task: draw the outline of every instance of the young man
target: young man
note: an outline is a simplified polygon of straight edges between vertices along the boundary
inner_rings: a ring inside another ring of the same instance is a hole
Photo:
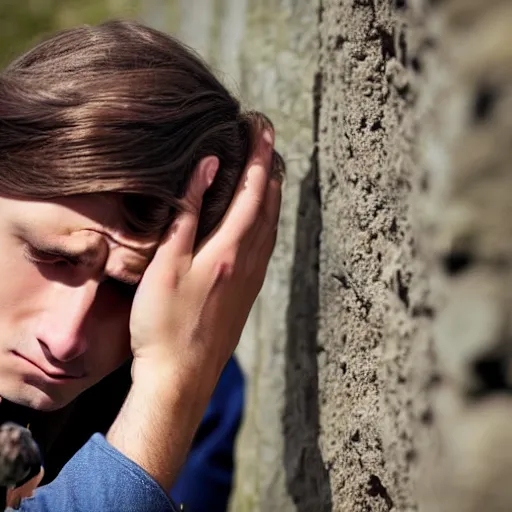
[[[28,424],[43,453],[46,484],[19,505],[22,511],[173,511],[168,494],[179,472],[220,375],[237,344],[248,314],[262,284],[275,240],[281,197],[279,178],[283,163],[273,148],[273,130],[263,114],[242,112],[239,104],[196,56],[170,37],[133,22],[111,22],[95,27],[84,27],[64,32],[41,44],[11,64],[0,76],[0,293],[0,420]]]

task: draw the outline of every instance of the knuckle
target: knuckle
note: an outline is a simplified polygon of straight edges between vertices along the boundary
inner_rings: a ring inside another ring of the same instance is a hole
[[[233,264],[229,262],[223,261],[217,264],[214,271],[214,283],[217,284],[223,283],[232,280],[234,276],[235,272],[235,268]]]
[[[171,269],[162,276],[162,281],[166,289],[173,291],[176,291],[179,287],[181,280],[182,275],[185,273],[185,268],[186,266],[184,261],[179,264],[174,265]]]
[[[180,281],[179,277],[175,274],[171,274],[171,275],[166,276],[164,283],[165,284],[165,288],[171,291],[175,291],[178,290]]]
[[[201,197],[196,195],[194,196],[190,196],[179,201],[178,202],[178,207],[181,214],[185,213],[186,214],[193,215],[195,218],[199,214],[201,207]],[[183,217],[183,215],[180,216]]]
[[[223,256],[217,263],[214,270],[214,283],[226,282],[233,279],[236,273],[237,267],[237,260],[235,251],[227,251]]]

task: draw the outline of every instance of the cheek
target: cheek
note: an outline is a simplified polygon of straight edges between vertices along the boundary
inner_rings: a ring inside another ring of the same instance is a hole
[[[36,267],[26,260],[22,254],[11,255],[3,254],[0,258],[0,312],[1,310],[0,320],[4,322],[7,320],[18,322],[37,311],[44,306],[48,283],[39,272]]]

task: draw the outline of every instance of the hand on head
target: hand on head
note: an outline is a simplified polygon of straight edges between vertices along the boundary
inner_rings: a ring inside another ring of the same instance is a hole
[[[279,178],[272,175],[274,133],[267,128],[260,134],[229,209],[217,229],[194,251],[194,245],[203,194],[212,182],[219,166],[217,157],[205,157],[198,165],[185,199],[185,207],[168,231],[143,277],[134,299],[130,322],[132,350],[134,356],[133,373],[134,382],[173,375],[173,382],[178,377],[182,386],[191,386],[190,391],[207,401],[225,364],[236,347],[249,312],[262,286],[271,254],[275,243],[281,202],[281,184]]]

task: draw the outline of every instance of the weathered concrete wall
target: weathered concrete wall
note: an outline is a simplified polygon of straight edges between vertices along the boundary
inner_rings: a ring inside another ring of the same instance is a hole
[[[322,206],[322,229],[320,259],[320,291],[319,360],[321,445],[323,458],[329,469],[333,511],[364,511],[411,510],[415,509],[414,476],[420,466],[422,448],[427,441],[432,416],[427,393],[435,373],[429,326],[432,313],[423,263],[418,256],[412,225],[412,200],[416,193],[420,171],[413,152],[417,124],[416,111],[421,53],[420,43],[421,18],[416,21],[401,2],[323,1],[321,27],[321,84],[319,140],[319,160]]]

